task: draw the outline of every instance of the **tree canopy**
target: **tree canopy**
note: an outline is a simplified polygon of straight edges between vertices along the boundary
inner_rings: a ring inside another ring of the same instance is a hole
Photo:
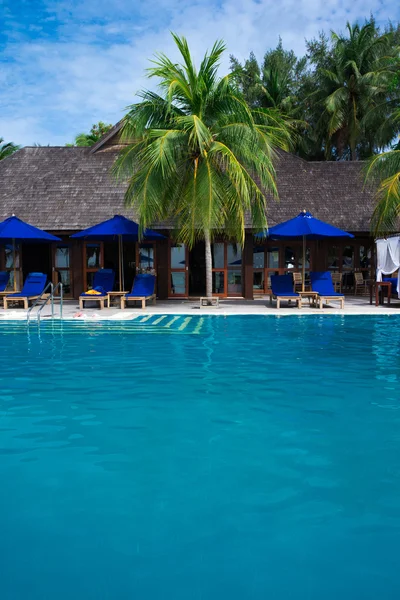
[[[19,150],[20,146],[17,145],[12,142],[9,142],[5,143],[3,138],[1,136],[0,139],[0,160],[6,158],[11,155],[18,150]]]
[[[345,33],[331,32],[330,36],[320,32],[319,37],[306,42],[306,56],[296,57],[293,51],[284,49],[281,40],[275,49],[267,51],[260,64],[253,53],[242,65],[235,57],[231,56],[231,68],[240,89],[251,106],[264,106],[277,107],[290,118],[297,120],[298,136],[296,140],[296,152],[308,160],[357,160],[371,156],[388,146],[400,130],[400,123],[392,116],[400,103],[399,72],[400,67],[399,56],[400,28],[390,25],[382,32],[372,17],[362,25],[347,23]]]
[[[66,144],[66,146],[87,147],[92,146],[100,140],[113,126],[112,124],[107,124],[101,121],[100,120],[97,124],[93,124],[89,132],[90,133],[80,133],[75,136],[74,143],[70,144]]]

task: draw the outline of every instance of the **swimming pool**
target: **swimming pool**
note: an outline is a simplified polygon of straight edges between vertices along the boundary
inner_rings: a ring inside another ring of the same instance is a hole
[[[0,406],[0,600],[168,600],[267,600],[399,599],[400,476],[400,320],[396,317],[323,317],[142,317],[130,323],[45,323],[39,328],[17,323],[0,323],[1,361]]]

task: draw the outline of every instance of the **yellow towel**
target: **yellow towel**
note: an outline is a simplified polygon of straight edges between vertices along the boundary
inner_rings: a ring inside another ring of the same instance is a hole
[[[101,292],[93,289],[88,290],[85,294],[88,295],[102,295]]]

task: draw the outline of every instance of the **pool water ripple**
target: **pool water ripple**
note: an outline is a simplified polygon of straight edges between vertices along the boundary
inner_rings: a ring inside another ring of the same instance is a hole
[[[243,600],[398,599],[400,595],[399,571],[400,497],[400,318],[316,316],[282,318],[244,317],[155,317],[144,321],[84,323],[44,323],[41,327],[0,323],[0,338],[3,348],[0,388],[0,600],[160,600]]]

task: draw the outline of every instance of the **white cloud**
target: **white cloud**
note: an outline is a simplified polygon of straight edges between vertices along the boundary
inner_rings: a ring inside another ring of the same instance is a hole
[[[286,48],[292,48],[300,55],[304,50],[304,40],[314,37],[322,28],[326,31],[344,29],[346,21],[364,20],[373,11],[378,21],[399,18],[397,3],[371,0],[369,7],[362,0],[355,0],[350,4],[341,0],[282,0],[278,3],[271,0],[151,0],[132,3],[128,0],[76,0],[67,3],[59,2],[48,3],[48,18],[58,17],[57,36],[37,37],[35,43],[17,42],[6,48],[5,55],[11,61],[3,65],[1,97],[3,107],[0,123],[0,135],[17,143],[30,144],[35,142],[60,144],[72,140],[75,134],[99,120],[114,122],[120,118],[126,105],[134,101],[134,93],[148,84],[143,75],[149,60],[157,50],[176,57],[176,51],[170,35],[170,30],[186,35],[196,60],[200,59],[205,50],[218,38],[224,39],[228,48],[223,68],[229,69],[229,52],[244,60],[252,49],[259,57],[269,48],[275,46],[280,35]]]

